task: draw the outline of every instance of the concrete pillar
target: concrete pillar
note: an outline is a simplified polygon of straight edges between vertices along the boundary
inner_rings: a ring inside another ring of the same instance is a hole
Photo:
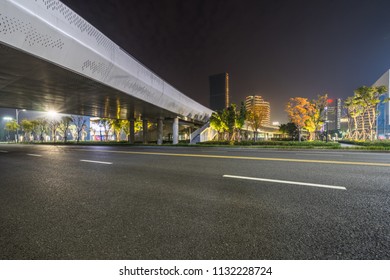
[[[157,143],[158,145],[162,145],[163,141],[163,119],[161,118],[160,117],[157,121]]]
[[[143,143],[146,144],[148,143],[148,121],[147,119],[143,119]]]
[[[128,139],[130,144],[134,144],[135,140],[135,128],[134,130],[135,121],[134,119],[130,119],[129,122],[129,133],[130,131],[129,139]]]
[[[177,117],[173,119],[173,144],[178,144],[179,132],[179,121],[178,117]]]

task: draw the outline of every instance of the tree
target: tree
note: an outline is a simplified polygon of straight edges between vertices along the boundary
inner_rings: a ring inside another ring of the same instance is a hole
[[[32,121],[25,119],[24,118],[21,122],[21,127],[25,134],[25,141],[30,141],[30,138],[31,134],[34,130],[34,123]]]
[[[368,137],[371,141],[376,139],[376,135],[375,126],[377,118],[378,111],[377,106],[380,102],[380,96],[384,94],[387,90],[385,86],[381,86],[377,87],[373,86],[372,87],[362,86],[354,91],[357,102],[362,106],[363,110],[363,117],[367,117],[369,127],[368,130]],[[364,119],[362,123],[363,125],[365,120]],[[365,134],[365,130],[362,132]]]
[[[71,117],[67,116],[63,116],[62,118],[61,116],[60,123],[58,129],[61,133],[63,137],[65,144],[67,141],[67,135],[68,131],[73,119]]]
[[[114,131],[116,135],[116,139],[118,143],[120,140],[120,136],[121,132],[129,128],[129,122],[128,120],[112,119],[110,120],[111,124],[111,127]],[[130,135],[130,132],[129,133]]]
[[[315,136],[317,127],[316,128],[315,120],[317,117],[317,113],[314,109],[312,113],[309,117],[311,117],[305,122],[305,126],[304,127],[309,133],[309,140],[315,140]]]
[[[297,126],[298,130],[298,137],[299,141],[301,141],[301,137],[302,129],[306,127],[308,121],[310,122],[313,114],[315,111],[315,109],[312,103],[307,100],[309,99],[300,97],[296,97],[294,98],[290,98],[290,100],[287,104],[285,109],[291,121],[292,122]]]
[[[288,124],[282,124],[279,126],[279,130],[282,134],[282,135],[284,139],[287,134],[288,136],[287,125]]]
[[[222,135],[227,133],[227,139],[230,141],[240,140],[240,132],[245,122],[246,116],[246,110],[243,102],[239,111],[237,111],[237,106],[233,103],[228,107],[221,111],[214,112],[210,118],[210,127],[217,131],[218,140],[220,140]]]
[[[215,130],[216,130],[218,134],[217,133],[218,140],[221,140],[221,137],[224,132],[228,130],[228,126],[225,120],[224,111],[216,111],[218,112],[213,112],[210,118],[210,127]]]
[[[53,142],[56,142],[57,138],[56,140],[56,134],[58,129],[60,125],[60,121],[56,119],[51,119],[48,123],[49,129],[51,132]]]
[[[134,132],[135,134],[139,132],[142,128],[143,124],[141,119],[139,118],[134,120]],[[125,134],[127,138],[128,139],[129,139],[130,133],[130,121],[124,120],[123,128],[122,129]]]
[[[105,141],[108,141],[108,136],[111,129],[111,123],[110,119],[106,118],[102,118],[97,121],[97,123],[98,123],[100,127],[104,129],[105,139]],[[100,132],[101,134],[101,131]],[[102,139],[101,140],[102,142]]]
[[[72,137],[73,140],[77,140],[77,136],[78,134],[76,125],[73,123],[69,125],[68,131],[71,133]]]
[[[227,125],[228,139],[229,141],[233,141],[233,140],[235,136],[235,125],[237,112],[236,111],[236,106],[235,104],[231,104],[229,107],[224,110],[223,114],[223,118],[224,118]]]
[[[254,141],[258,141],[257,140],[258,131],[263,123],[267,116],[267,109],[263,106],[256,104],[252,103],[249,107],[246,116],[247,114],[247,120],[249,125],[254,132]]]
[[[345,100],[344,105],[347,110],[349,121],[348,125],[349,127],[349,131],[347,137],[352,138],[356,140],[360,139],[365,140],[373,140],[377,138],[375,125],[377,120],[378,110],[378,105],[381,101],[380,102],[380,98],[387,90],[385,86],[372,87],[362,86],[355,90],[353,97],[349,97]],[[385,99],[384,102],[388,101],[388,99]]]
[[[10,120],[12,121],[8,121],[5,125],[5,130],[8,131],[8,141],[10,138],[9,132],[11,131],[12,132],[16,132],[19,127],[19,124],[15,121],[17,120]]]
[[[296,137],[298,133],[298,130],[295,124],[291,122],[290,122],[286,124],[281,124],[279,128],[280,132],[281,132],[285,135],[287,135],[293,139],[293,141]]]
[[[81,134],[82,131],[85,130],[86,124],[86,118],[85,118],[82,116],[76,116],[72,115],[71,117],[72,121],[76,128],[75,134],[77,143],[79,143]]]
[[[241,130],[244,125],[247,118],[247,111],[244,102],[241,102],[241,104],[240,111],[236,113],[235,126],[236,133],[238,134],[238,139],[236,140],[240,141],[241,139]]]
[[[359,136],[358,123],[358,118],[362,116],[363,112],[363,109],[360,103],[357,99],[355,95],[354,97],[349,97],[344,101],[344,105],[347,110],[347,114],[349,119],[348,125],[349,127],[348,138],[358,140]],[[353,125],[353,129],[352,130],[352,125],[350,120],[352,120]]]
[[[39,141],[43,142],[44,139],[43,135],[47,133],[48,129],[48,121],[44,118],[39,118],[41,119],[33,120],[32,121],[34,129],[33,130],[37,137]]]
[[[311,120],[309,123],[309,127],[308,131],[311,132],[311,130],[314,130],[315,135],[310,137],[312,139],[318,138],[318,133],[322,127],[324,123],[325,108],[326,110],[328,103],[328,94],[326,93],[323,95],[318,95],[316,99],[311,102],[314,106],[314,111],[312,115],[311,116]]]

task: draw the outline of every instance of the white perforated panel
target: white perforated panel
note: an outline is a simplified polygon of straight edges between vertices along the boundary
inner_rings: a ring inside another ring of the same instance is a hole
[[[146,114],[148,110],[152,110],[154,115],[160,112],[162,118],[165,111],[175,115],[203,121],[211,115],[212,111],[191,99],[183,94],[124,51],[107,37],[58,0],[0,0],[0,43],[14,48],[44,61],[78,74],[104,86],[107,95],[107,89],[112,88],[112,94],[107,99],[117,99],[118,91],[129,96],[131,105],[120,105],[125,110],[131,111],[138,110]],[[92,100],[95,93],[91,89],[97,86],[91,84],[90,89],[81,88],[88,98]],[[52,94],[60,92],[60,87],[54,84],[44,90]],[[7,70],[8,63],[4,59],[2,74],[5,78],[9,77]],[[52,77],[51,73],[40,73],[39,80]],[[117,102],[105,102],[105,107],[101,110],[108,111],[107,106],[116,106]],[[18,79],[19,82],[23,81],[32,85],[31,76],[24,79]],[[20,87],[20,94],[27,90],[28,84]],[[22,68],[33,67],[35,65],[23,65],[23,61],[19,61]],[[12,69],[13,76],[18,70],[15,65]],[[61,77],[55,77],[56,83],[62,82]],[[61,90],[66,90],[66,85],[62,85]],[[120,104],[128,103],[124,98]],[[52,69],[49,67],[39,65],[45,69]],[[35,81],[34,86],[41,85]],[[62,73],[60,70],[55,73]],[[47,81],[48,84],[54,81]]]

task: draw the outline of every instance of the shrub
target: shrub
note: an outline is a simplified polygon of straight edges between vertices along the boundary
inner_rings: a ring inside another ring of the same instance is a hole
[[[257,142],[251,141],[243,141],[239,142],[234,142],[233,145],[238,146],[266,146],[289,147],[331,147],[335,148],[340,147],[339,143],[332,142],[312,141],[306,141],[302,142],[294,141],[261,141]],[[230,144],[230,142],[228,141],[205,141],[207,142],[202,142],[197,144],[204,145],[220,145],[225,146]]]
[[[372,141],[354,140],[343,140],[338,142],[341,142],[339,143],[351,144],[359,146],[370,147],[386,147],[390,148],[390,140],[376,140]]]

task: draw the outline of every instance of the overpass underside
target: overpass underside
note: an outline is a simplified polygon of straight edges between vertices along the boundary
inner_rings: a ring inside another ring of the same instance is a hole
[[[0,6],[0,107],[4,107],[42,111],[54,110],[58,112],[81,115],[132,120],[139,117],[146,121],[159,123],[160,130],[165,119],[173,123],[174,131],[178,130],[177,125],[184,122],[202,124],[208,120],[212,111],[183,94],[155,74],[114,43],[107,37],[58,0],[54,1],[38,0],[34,1],[18,0],[2,0]]]
[[[39,111],[47,111],[52,110],[65,113],[109,118],[128,119],[140,116],[154,121],[161,117],[166,118],[174,118],[178,115],[169,111],[136,98],[123,92],[44,60],[0,43],[0,103],[2,107],[17,108],[21,108]]]

